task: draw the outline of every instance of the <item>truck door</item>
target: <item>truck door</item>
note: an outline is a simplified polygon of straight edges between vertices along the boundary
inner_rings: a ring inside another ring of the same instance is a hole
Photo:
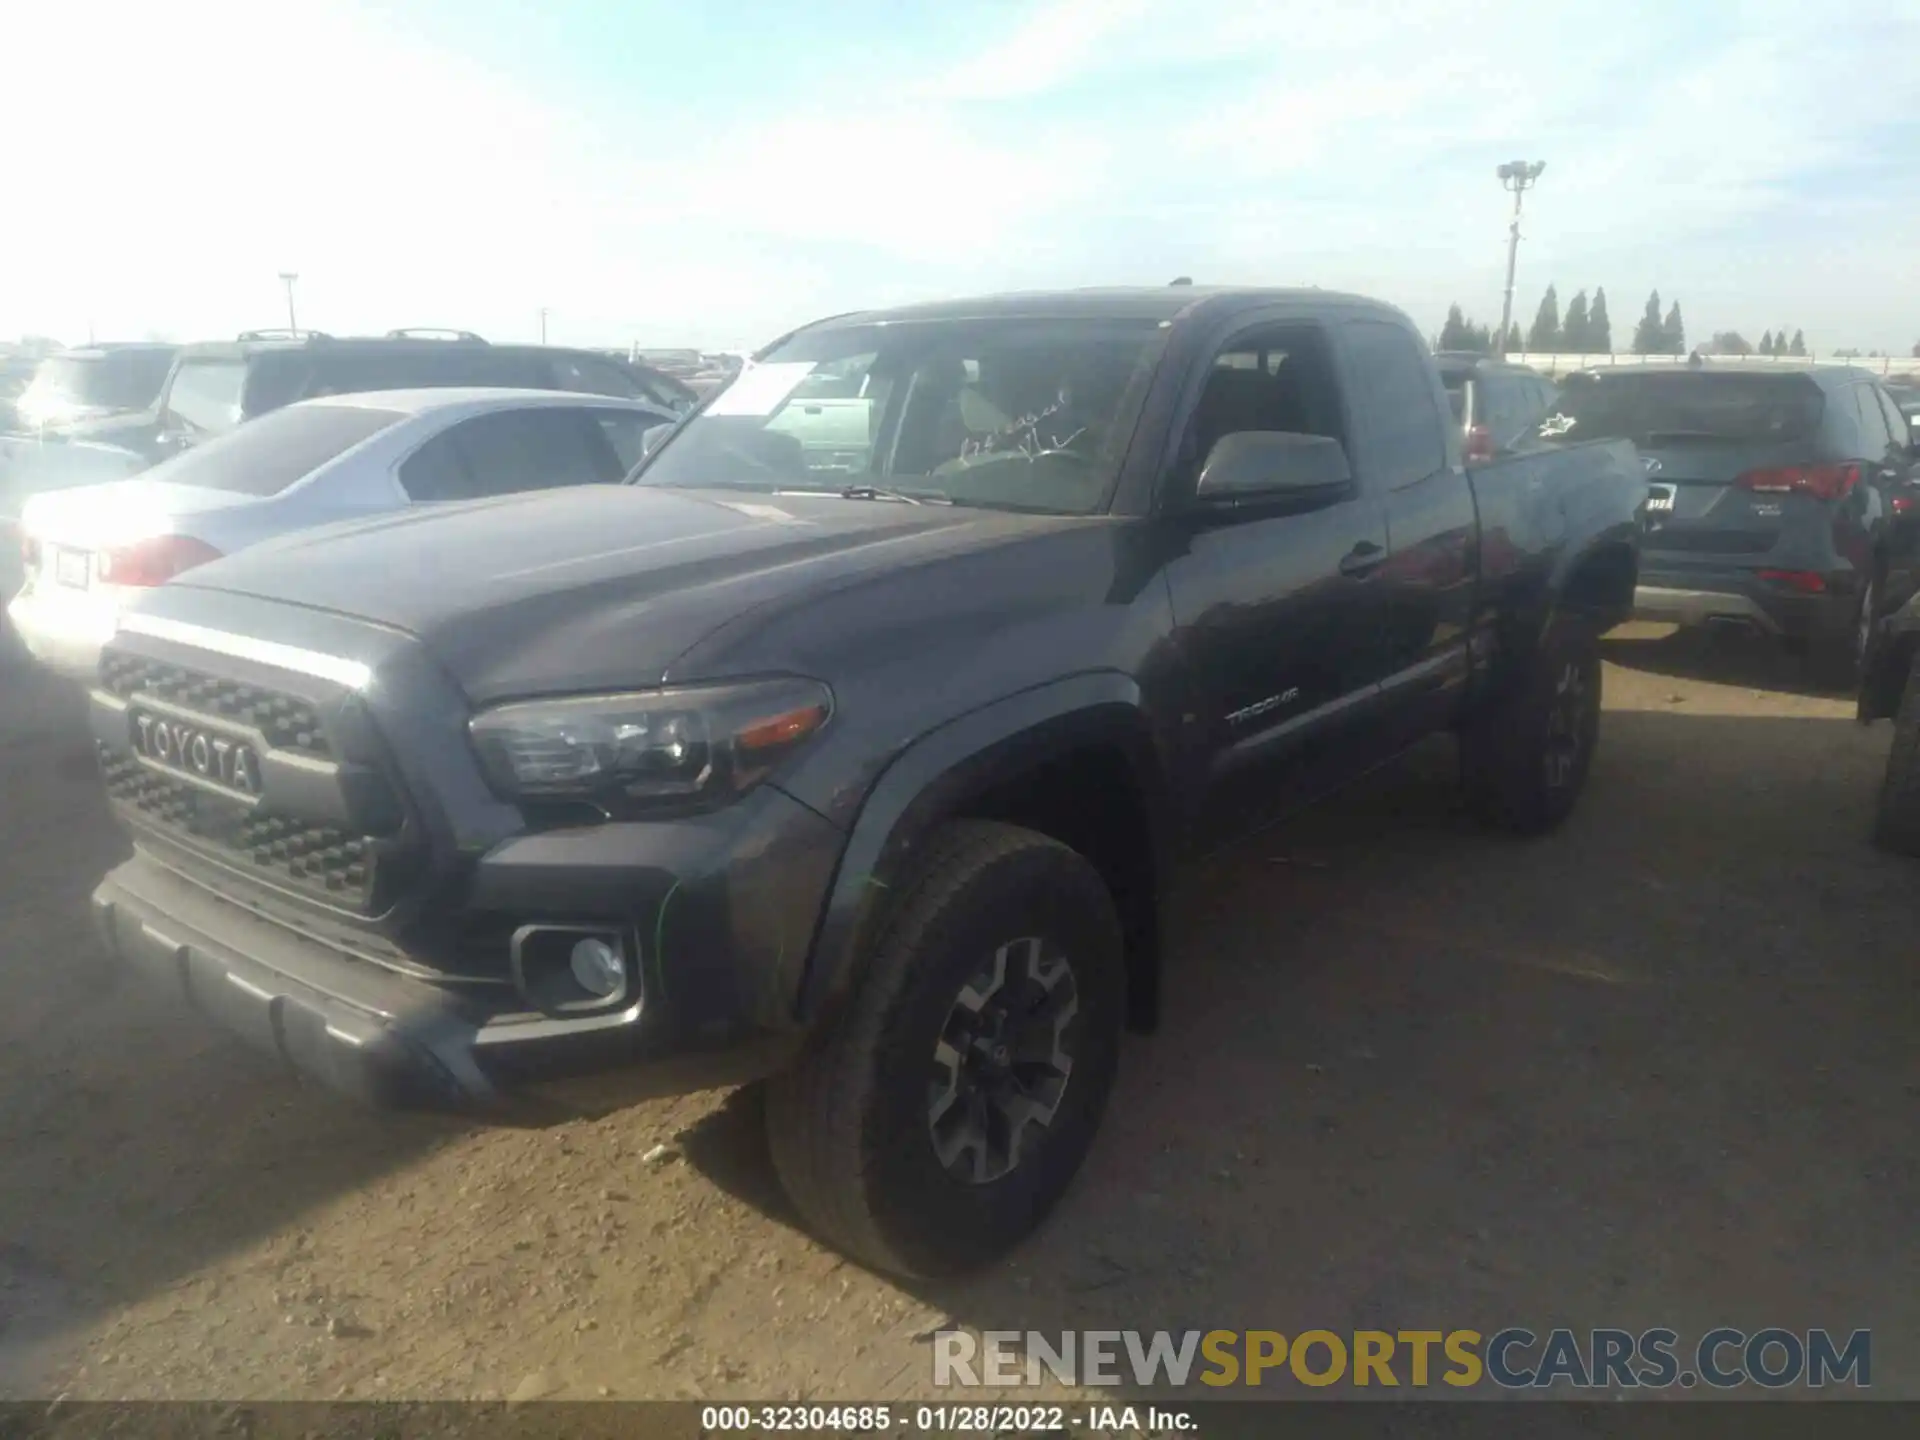
[[[1366,710],[1383,674],[1382,621],[1372,572],[1386,556],[1387,530],[1379,500],[1358,485],[1336,495],[1207,516],[1189,505],[1200,466],[1220,436],[1240,431],[1286,431],[1347,439],[1347,418],[1327,333],[1317,322],[1261,323],[1234,333],[1218,348],[1202,378],[1179,442],[1164,502],[1182,545],[1167,569],[1171,603],[1191,670],[1193,691],[1182,718],[1192,773],[1202,778],[1194,819],[1201,843],[1222,841],[1339,785],[1367,763]]]
[[[1367,493],[1378,496],[1384,509],[1390,553],[1371,579],[1384,612],[1380,742],[1389,754],[1445,726],[1461,699],[1470,673],[1468,644],[1478,567],[1478,524],[1470,482],[1449,439],[1449,410],[1442,385],[1419,339],[1408,328],[1384,319],[1358,318],[1343,323],[1335,334],[1354,427],[1351,462]]]

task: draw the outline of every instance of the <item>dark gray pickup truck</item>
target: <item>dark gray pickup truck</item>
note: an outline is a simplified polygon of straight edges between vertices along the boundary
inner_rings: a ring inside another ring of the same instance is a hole
[[[1037,1225],[1082,1163],[1106,1104],[1124,1026],[1150,1027],[1160,989],[1160,901],[1180,862],[1336,789],[1437,730],[1459,730],[1468,794],[1490,822],[1534,833],[1567,816],[1588,772],[1600,717],[1597,637],[1632,606],[1645,482],[1628,444],[1552,446],[1468,471],[1438,374],[1412,325],[1395,309],[1327,292],[1176,289],[1000,297],[832,319],[787,335],[659,444],[630,483],[460,505],[278,541],[196,570],[145,599],[105,655],[91,712],[107,789],[137,848],[93,896],[113,950],[304,1074],[381,1102],[601,1105],[639,1093],[767,1078],[771,1152],[799,1210],[824,1236],[873,1266],[922,1275],[985,1262]],[[804,412],[827,392],[842,410],[822,444]]]

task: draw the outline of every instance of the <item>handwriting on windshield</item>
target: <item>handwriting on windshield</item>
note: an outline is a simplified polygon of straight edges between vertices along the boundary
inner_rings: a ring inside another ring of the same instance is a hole
[[[1045,408],[1010,421],[998,430],[976,439],[971,436],[962,442],[958,459],[967,460],[989,455],[1022,455],[1031,461],[1048,452],[1066,448],[1084,432],[1084,425],[1063,437],[1054,434],[1043,441],[1040,432],[1041,425],[1064,410],[1067,403],[1062,399]]]

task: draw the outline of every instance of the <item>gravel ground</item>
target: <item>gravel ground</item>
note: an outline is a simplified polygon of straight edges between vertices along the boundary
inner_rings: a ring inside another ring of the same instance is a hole
[[[1265,835],[1190,877],[1177,897],[1164,1030],[1130,1045],[1114,1105],[1087,1172],[1045,1230],[1001,1268],[962,1283],[907,1288],[848,1265],[796,1229],[760,1153],[753,1091],[696,1096],[542,1131],[478,1129],[440,1118],[367,1114],[304,1088],[108,967],[84,923],[85,894],[123,849],[96,794],[73,693],[12,662],[0,677],[0,1395],[95,1397],[913,1397],[931,1393],[929,1329],[947,1323],[983,1328],[1469,1328],[1872,1326],[1875,1393],[1920,1397],[1920,1189],[1913,1144],[1920,1107],[1914,870],[1864,840],[1888,731],[1854,727],[1849,702],[1796,691],[1791,667],[1765,650],[1630,627],[1609,640],[1603,744],[1582,809],[1555,837],[1521,844],[1479,833],[1457,809],[1448,748],[1436,743],[1335,806]]]

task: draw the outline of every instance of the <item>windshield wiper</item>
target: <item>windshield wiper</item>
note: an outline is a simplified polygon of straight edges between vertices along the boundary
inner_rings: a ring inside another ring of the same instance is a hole
[[[924,492],[918,495],[868,484],[850,484],[837,492],[844,499],[888,500],[918,505],[928,503],[951,504],[946,496],[937,492]]]
[[[952,505],[952,501],[946,496],[937,492],[924,492],[917,494],[866,484],[850,484],[835,491],[825,488],[782,489],[773,493],[789,495],[806,494],[810,495],[837,494],[839,498],[853,500],[891,501],[915,505],[932,504]]]

